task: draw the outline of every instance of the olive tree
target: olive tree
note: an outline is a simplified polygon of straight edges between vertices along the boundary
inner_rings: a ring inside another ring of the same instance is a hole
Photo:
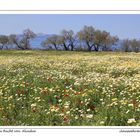
[[[108,32],[99,30],[96,30],[94,33],[93,42],[94,40],[94,49],[95,51],[99,51],[99,50],[103,45],[103,47],[106,46],[107,41],[109,34]]]
[[[48,48],[51,49],[49,48],[54,49],[58,50],[58,48],[61,42],[60,41],[60,37],[58,35],[54,35],[49,37],[44,41],[43,40],[42,45],[44,48]]]
[[[131,45],[132,51],[137,52],[139,52],[140,50],[140,40],[133,39],[130,41]]]
[[[35,36],[36,38],[36,34],[32,31],[29,29],[25,29],[23,32],[23,33],[22,37],[17,37],[17,36],[13,34],[9,36],[10,42],[15,45],[16,45],[17,48],[22,50],[26,50],[30,49],[30,42],[29,44],[30,39],[34,38]]]
[[[0,35],[0,49],[3,49],[5,47],[7,50],[8,48],[9,40],[8,36],[4,35]]]
[[[128,39],[124,39],[121,44],[121,50],[125,52],[130,52],[131,50],[131,41]]]
[[[116,46],[118,41],[119,41],[119,38],[116,36],[111,36],[109,33],[108,35],[104,41],[103,45],[102,46],[102,51],[108,51],[112,50],[112,47],[113,45]]]
[[[63,46],[65,50],[69,50],[73,51],[76,45],[77,41],[76,36],[72,30],[62,30],[61,33],[61,40],[62,46]]]
[[[77,34],[77,35],[79,39],[80,40],[84,42],[85,42],[85,43],[87,47],[88,51],[91,51],[94,45],[94,37],[95,29],[91,26],[84,26]]]
[[[109,49],[107,48],[109,47],[116,43],[118,40],[118,39],[115,35],[115,37],[110,35],[110,33],[105,31],[97,30],[96,30],[91,26],[84,26],[84,28],[80,31],[77,33],[77,35],[79,39],[80,40],[84,41],[86,44],[88,48],[88,51],[92,51],[90,50],[94,49],[94,51],[105,50]]]

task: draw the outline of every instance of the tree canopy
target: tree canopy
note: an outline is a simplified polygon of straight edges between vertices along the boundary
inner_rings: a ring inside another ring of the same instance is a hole
[[[23,32],[22,36],[18,36],[20,37],[16,36],[18,35],[12,34],[9,36],[10,43],[16,45],[17,48],[22,50],[26,50],[30,49],[30,47],[29,40],[37,36],[36,35],[33,31],[32,31],[29,29],[25,29]]]
[[[3,49],[5,46],[8,50],[9,39],[8,36],[4,35],[0,35],[0,49]]]
[[[76,33],[75,34],[73,30],[68,30],[64,29],[58,34],[52,35],[48,37],[46,37],[46,39],[42,41],[41,45],[46,49],[60,50],[71,51],[77,50],[96,51],[112,51],[116,50],[112,47],[114,47],[120,43],[120,47],[117,48],[117,50],[128,52],[132,51],[135,52],[139,52],[140,50],[140,40],[138,39],[127,39],[127,38],[122,40],[119,42],[119,39],[117,36],[114,36],[110,34],[111,33],[104,30],[97,29],[92,26],[89,26],[85,25],[81,30]],[[30,40],[36,37],[37,36],[33,31],[29,29],[25,29],[21,35],[12,34],[8,36],[4,35],[0,35],[0,49],[8,49],[10,43],[11,44],[17,49],[26,50],[32,49],[30,45]]]

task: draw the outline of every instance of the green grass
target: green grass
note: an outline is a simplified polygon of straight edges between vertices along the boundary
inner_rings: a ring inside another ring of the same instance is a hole
[[[4,50],[0,52],[0,125],[3,126],[7,125],[10,126],[24,125],[29,126],[56,126],[99,126],[101,125],[106,126],[132,126],[140,125],[140,53],[106,52],[83,52],[49,51],[37,51],[31,50],[27,51],[11,50]]]

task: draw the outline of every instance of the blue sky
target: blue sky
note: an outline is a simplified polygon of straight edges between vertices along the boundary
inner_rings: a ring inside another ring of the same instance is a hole
[[[140,28],[139,30],[140,24],[140,15],[138,14],[134,15],[132,14],[128,15],[104,14],[79,14],[81,15],[75,14],[41,14],[43,15],[35,14],[30,14],[32,15],[24,14],[17,14],[13,15],[11,14],[7,15],[3,14],[4,15],[0,14],[0,34],[5,34],[7,35],[12,33],[17,34],[21,34],[24,29],[28,28],[32,29],[35,33],[58,34],[63,29],[72,29],[76,32],[80,30],[84,25],[91,25],[97,29],[105,30],[109,32],[113,35],[117,35],[120,39],[127,38],[140,38]]]

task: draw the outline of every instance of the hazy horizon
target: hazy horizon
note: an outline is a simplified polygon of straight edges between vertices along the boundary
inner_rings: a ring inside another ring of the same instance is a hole
[[[24,29],[29,28],[35,32],[35,33],[54,34],[59,34],[62,29],[71,29],[75,31],[73,32],[78,32],[84,25],[91,26],[95,27],[97,29],[109,31],[111,35],[117,35],[120,39],[127,38],[135,38],[139,39],[140,37],[140,32],[138,28],[140,24],[140,15],[138,14],[110,14],[0,14],[1,23],[0,30],[0,34],[6,34],[4,35],[15,34],[21,34]]]

